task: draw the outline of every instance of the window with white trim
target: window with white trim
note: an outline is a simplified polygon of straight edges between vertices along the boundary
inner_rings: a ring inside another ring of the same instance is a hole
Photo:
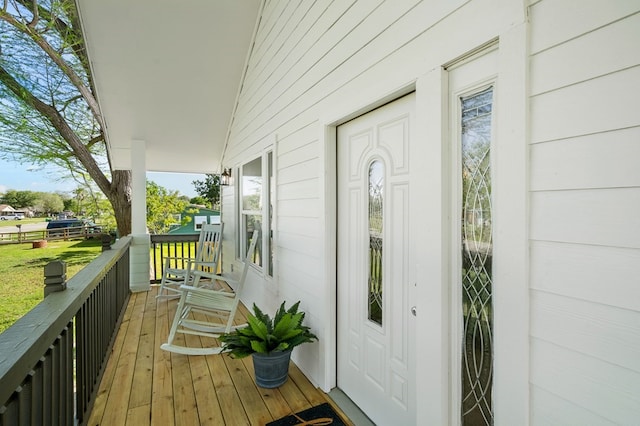
[[[264,271],[265,275],[273,276],[272,223],[272,200],[274,196],[273,171],[273,154],[271,151],[240,166],[239,193],[240,230],[239,243],[241,258],[243,258],[249,245],[254,230],[260,230],[260,238],[252,255],[251,261]],[[270,238],[263,238],[264,234]]]

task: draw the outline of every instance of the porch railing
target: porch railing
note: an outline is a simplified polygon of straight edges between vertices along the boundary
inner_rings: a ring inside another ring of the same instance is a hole
[[[175,257],[190,258],[195,258],[196,246],[199,236],[198,232],[193,234],[154,234],[150,235],[151,249],[151,262],[152,268],[150,281],[153,283],[159,283],[161,280],[166,257],[177,256]],[[179,265],[173,265],[177,267],[186,268],[186,263]]]
[[[124,237],[66,282],[67,289],[50,294],[37,306],[0,335],[0,425],[58,424],[63,425],[83,424],[92,407],[108,355],[129,299],[129,252],[130,238]]]

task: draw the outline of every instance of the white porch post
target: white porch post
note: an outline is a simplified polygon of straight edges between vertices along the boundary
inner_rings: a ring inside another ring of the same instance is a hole
[[[146,291],[150,289],[150,240],[146,225],[146,142],[141,140],[133,140],[131,145],[132,183],[132,233],[131,231],[132,243],[130,250],[130,287],[133,292]]]

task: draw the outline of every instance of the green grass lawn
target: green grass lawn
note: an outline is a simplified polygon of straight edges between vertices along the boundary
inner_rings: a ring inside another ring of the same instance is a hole
[[[0,332],[5,330],[42,300],[44,292],[44,266],[49,262],[55,260],[64,260],[67,264],[67,280],[98,256],[101,252],[101,241],[97,239],[76,241],[49,241],[47,247],[34,249],[31,243],[19,244],[0,245]]]

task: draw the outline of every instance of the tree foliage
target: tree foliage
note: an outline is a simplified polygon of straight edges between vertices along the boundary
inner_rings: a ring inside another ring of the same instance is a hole
[[[39,165],[54,164],[64,169],[80,185],[86,185],[89,180],[93,181],[112,205],[121,236],[129,234],[131,229],[131,171],[111,170],[107,155],[103,119],[96,98],[77,11],[73,0],[3,0],[0,12],[0,158]]]
[[[64,207],[63,199],[59,194],[51,193],[41,193],[34,207],[37,211],[44,214],[49,215],[63,211]]]
[[[0,202],[11,206],[16,209],[29,209],[38,214],[51,214],[60,212],[64,210],[64,199],[63,195],[56,193],[8,190],[0,197]]]
[[[220,197],[220,175],[216,174],[207,174],[204,181],[197,180],[192,182],[194,185],[196,191],[200,196],[204,198],[210,203],[209,207],[215,208],[219,205]]]
[[[211,207],[210,201],[207,199],[201,196],[197,196],[190,199],[189,202],[194,205],[202,205],[207,207]]]
[[[33,206],[38,198],[38,193],[31,191],[25,191],[7,190],[0,198],[0,203],[9,205],[15,209],[21,209]]]
[[[147,208],[147,225],[151,234],[167,233],[171,225],[179,223],[175,215],[184,212],[189,203],[180,196],[177,191],[170,191],[152,181],[148,180],[146,186]]]

